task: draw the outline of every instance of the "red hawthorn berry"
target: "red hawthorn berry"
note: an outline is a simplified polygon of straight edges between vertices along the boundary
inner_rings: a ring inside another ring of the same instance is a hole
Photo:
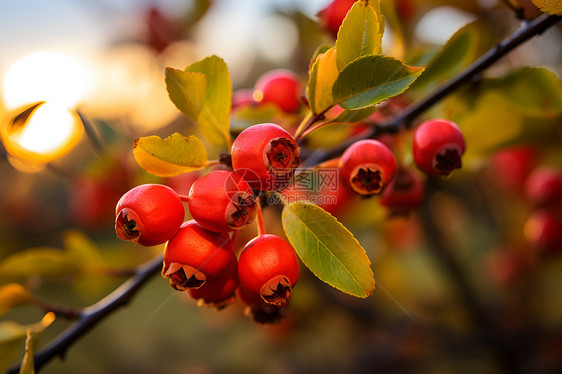
[[[257,300],[261,298],[265,303],[280,306],[286,305],[299,276],[299,266],[297,257],[292,247],[283,239],[275,235],[267,234],[255,238],[247,244],[240,255],[238,265],[238,272],[241,290],[245,292],[250,300]]]
[[[562,220],[554,211],[544,209],[546,210],[539,210],[532,213],[524,225],[524,234],[528,241],[538,249],[548,253],[559,253],[562,249]]]
[[[238,89],[233,92],[232,99],[232,109],[233,111],[243,107],[252,106],[256,104],[253,98],[253,89]]]
[[[490,156],[489,163],[491,176],[490,180],[500,188],[506,190],[517,193],[522,191],[526,179],[532,171],[537,163],[540,156],[538,150],[533,146],[520,146],[503,149]]]
[[[233,169],[244,178],[253,188],[264,191],[269,191],[281,188],[288,184],[295,168],[299,165],[299,155],[300,149],[291,135],[285,130],[279,126],[271,123],[265,123],[248,127],[240,133],[233,143],[231,151]]]
[[[412,170],[404,168],[399,168],[394,179],[389,184],[382,194],[381,203],[384,206],[400,211],[406,211],[417,208],[422,204],[425,192],[425,185],[423,180],[419,174]]]
[[[546,206],[554,204],[562,200],[562,171],[560,170],[548,168],[539,168],[529,174],[524,185],[525,194],[531,203],[537,206]]]
[[[432,119],[424,122],[417,127],[414,134],[413,145],[413,152],[414,162],[420,170],[430,175],[439,176],[446,176],[456,169],[462,167],[461,158],[465,150],[465,140],[459,127],[454,122],[442,119]]]
[[[271,103],[275,104],[283,111],[287,113],[293,113],[298,111],[302,104],[301,98],[302,92],[302,88],[299,77],[292,71],[284,69],[277,69],[267,72],[258,78],[255,84],[253,94],[253,98],[257,104],[266,103]]]
[[[340,27],[347,14],[355,2],[357,0],[334,0],[325,8],[319,12],[318,16],[320,17],[321,24],[335,39]]]
[[[230,250],[230,256],[226,267],[216,278],[207,280],[200,288],[190,288],[188,291],[191,297],[198,300],[198,306],[207,306],[221,309],[235,301],[235,293],[238,287],[237,256]]]
[[[200,178],[192,184],[188,196],[188,207],[193,219],[206,229],[217,232],[228,232],[241,229],[254,220],[256,215],[256,202],[252,191],[249,185],[240,175],[230,171],[218,170],[210,173]]]
[[[388,147],[378,140],[367,139],[355,142],[345,150],[340,159],[339,168],[342,177],[358,195],[371,195],[379,193],[394,177],[396,169],[396,164],[394,156],[392,152]]]
[[[219,277],[231,261],[232,243],[228,234],[209,231],[201,226],[194,220],[190,220],[183,223],[175,236],[167,242],[164,251],[164,260],[162,272],[162,276],[168,278],[172,287],[178,291],[202,287],[206,282]]]
[[[123,240],[129,240],[145,246],[151,246],[164,243],[172,238],[178,231],[185,217],[185,210],[182,201],[176,192],[167,186],[156,184],[144,184],[131,189],[121,197],[116,206],[116,215],[115,228],[117,236]]]

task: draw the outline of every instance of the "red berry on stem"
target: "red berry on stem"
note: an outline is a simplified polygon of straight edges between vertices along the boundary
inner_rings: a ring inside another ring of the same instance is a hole
[[[530,201],[532,203],[537,206],[546,206],[557,203],[562,200],[562,171],[549,168],[539,168],[528,175],[524,185],[525,194]]]
[[[466,148],[464,138],[460,129],[454,122],[442,119],[435,119],[426,121],[419,125],[414,134],[413,145],[413,152],[414,162],[420,170],[430,175],[436,175],[446,176],[456,169],[462,167],[461,157],[464,153]]]
[[[193,219],[182,224],[177,234],[167,242],[164,252],[164,261],[162,275],[170,280],[171,286],[177,290],[185,290],[191,288],[198,288],[204,285],[206,281],[219,277],[222,272],[228,265],[231,260],[232,244],[229,234],[212,232],[202,227]]]
[[[146,184],[135,187],[124,194],[118,202],[116,208],[116,218],[115,227],[117,236],[123,240],[129,240],[145,246],[151,246],[164,243],[172,238],[178,231],[185,217],[185,210],[182,201],[176,192],[167,186],[156,184]]]
[[[319,15],[322,25],[335,39],[340,27],[348,12],[354,4],[356,0],[333,0],[327,7],[320,11]]]
[[[287,113],[297,112],[300,108],[302,103],[301,98],[302,92],[302,88],[299,77],[292,71],[284,69],[277,69],[267,72],[258,78],[254,86],[253,97],[256,103],[271,103],[275,104],[283,111]]]
[[[300,149],[291,135],[285,130],[279,126],[271,123],[253,125],[242,131],[234,141],[231,149],[232,163],[234,170],[244,178],[252,188],[264,191],[269,191],[281,188],[288,184],[294,170],[299,164],[299,155]]]
[[[235,301],[235,293],[238,287],[237,259],[235,253],[231,251],[228,263],[226,267],[216,278],[207,280],[204,285],[199,288],[192,288],[188,290],[189,294],[195,299],[199,301],[197,305],[213,307],[220,309]]]
[[[256,215],[256,202],[252,191],[248,183],[239,175],[229,171],[219,170],[206,175],[194,182],[189,192],[188,199],[189,210],[192,216],[200,225],[209,230],[217,232],[228,232],[241,229],[254,220]]]
[[[356,193],[362,195],[371,195],[379,193],[394,177],[396,169],[396,162],[393,153],[388,147],[378,140],[367,139],[358,141],[354,143],[344,151],[340,159],[339,167],[343,180],[347,182]]]
[[[409,169],[399,168],[395,177],[384,191],[381,200],[381,204],[392,209],[400,211],[405,211],[419,207],[422,204],[425,192],[425,184],[418,172]]]
[[[280,306],[285,305],[288,301],[299,276],[299,266],[297,257],[292,247],[283,239],[274,235],[266,234],[255,238],[246,245],[239,258],[238,271],[241,290],[245,292],[250,300],[257,300],[262,299],[265,303]]]

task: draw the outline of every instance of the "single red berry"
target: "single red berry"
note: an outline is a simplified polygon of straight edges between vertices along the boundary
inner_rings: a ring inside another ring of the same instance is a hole
[[[185,217],[185,210],[182,201],[176,192],[167,186],[156,184],[146,184],[135,187],[124,194],[118,202],[116,208],[116,218],[115,227],[117,236],[123,240],[129,240],[145,246],[151,246],[164,243],[172,238],[178,231]]]
[[[392,152],[388,147],[378,140],[367,139],[355,142],[345,150],[340,159],[339,168],[343,180],[347,182],[356,193],[362,195],[371,195],[380,193],[385,186],[393,179],[396,169],[396,164],[394,156]]]
[[[235,293],[238,287],[237,257],[231,250],[228,263],[226,267],[216,278],[207,280],[200,288],[190,288],[188,291],[191,296],[198,301],[198,306],[207,306],[221,309],[235,301],[236,298]]]
[[[534,146],[523,146],[506,148],[499,151],[490,156],[489,165],[491,175],[490,180],[501,189],[518,193],[522,191],[526,179],[538,162],[540,155],[538,151]]]
[[[453,122],[442,119],[435,119],[426,121],[419,125],[414,134],[413,145],[413,152],[414,162],[420,170],[430,175],[435,175],[446,176],[456,169],[462,167],[461,158],[465,151],[465,140],[459,127]]]
[[[288,184],[295,168],[299,165],[299,155],[300,149],[291,135],[285,130],[279,126],[271,123],[265,123],[248,127],[240,133],[233,143],[231,151],[233,169],[241,175],[253,188],[264,191],[269,191],[281,188]]]
[[[357,0],[333,0],[327,7],[320,11],[318,15],[320,18],[322,26],[336,39],[340,27],[347,14],[355,2]]]
[[[267,72],[258,78],[254,86],[253,97],[256,103],[271,103],[275,104],[283,111],[287,113],[297,112],[300,108],[302,104],[301,98],[302,92],[302,87],[299,77],[292,71],[284,69],[277,69]]]
[[[198,288],[202,286],[209,280],[217,278],[226,268],[231,260],[232,244],[229,234],[212,232],[202,227],[193,219],[182,224],[177,234],[170,240],[166,244],[164,252],[164,260],[162,272],[162,276],[168,278],[172,287],[177,290],[186,290],[190,288]]]
[[[539,168],[529,174],[524,185],[525,194],[531,203],[537,206],[546,206],[554,204],[562,200],[562,171],[560,170],[548,168]]]
[[[255,238],[248,243],[243,250],[239,258],[238,269],[240,288],[247,294],[250,299],[262,299],[268,304],[279,306],[285,305],[288,301],[299,276],[299,266],[297,257],[292,247],[283,239],[275,235],[267,234]]]
[[[547,253],[559,253],[562,249],[562,220],[554,211],[544,209],[546,210],[539,210],[532,213],[524,225],[524,234],[528,241],[538,249]]]
[[[394,179],[389,184],[382,194],[381,203],[382,205],[397,211],[407,211],[419,207],[423,202],[425,191],[425,184],[419,173],[409,169],[403,168],[399,168]]]
[[[210,173],[200,178],[193,183],[188,194],[188,207],[193,219],[206,229],[217,232],[228,232],[241,229],[254,220],[256,215],[256,202],[252,191],[248,183],[239,175],[231,171],[219,170]]]
[[[232,111],[245,107],[252,106],[256,104],[253,98],[253,89],[238,89],[233,92],[232,97]]]

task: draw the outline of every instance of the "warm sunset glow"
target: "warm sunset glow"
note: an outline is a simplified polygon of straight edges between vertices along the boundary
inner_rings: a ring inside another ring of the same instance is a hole
[[[36,163],[48,162],[63,155],[75,146],[82,134],[83,130],[81,122],[75,111],[56,103],[46,103],[39,105],[27,118],[16,120],[21,111],[17,111],[13,114],[13,118],[3,122],[1,131],[2,140],[8,152],[13,156],[22,160],[26,160]]]
[[[26,56],[13,63],[6,73],[3,82],[3,95],[6,107],[12,109],[37,101],[46,101],[71,108],[76,105],[86,95],[91,83],[91,73],[84,63],[73,57],[59,53],[51,52],[38,52]]]

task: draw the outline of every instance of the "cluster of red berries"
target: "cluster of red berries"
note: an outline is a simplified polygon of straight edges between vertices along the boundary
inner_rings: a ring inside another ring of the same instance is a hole
[[[234,251],[235,232],[242,229],[255,220],[258,208],[253,189],[261,191],[270,191],[278,188],[292,177],[293,171],[299,164],[299,148],[291,135],[279,126],[267,123],[250,127],[240,133],[233,143],[231,151],[232,170],[216,170],[196,180],[192,185],[187,196],[180,195],[170,188],[159,184],[148,184],[135,187],[122,196],[116,207],[116,233],[119,238],[147,246],[165,243],[162,275],[167,278],[174,289],[181,291],[188,291],[191,296],[205,304],[222,307],[232,302],[236,294],[258,315],[276,315],[276,308],[284,306],[288,301],[299,276],[299,266],[297,257],[290,244],[280,237],[263,233],[246,244],[238,257]],[[184,200],[193,219],[184,222],[185,217]]]

